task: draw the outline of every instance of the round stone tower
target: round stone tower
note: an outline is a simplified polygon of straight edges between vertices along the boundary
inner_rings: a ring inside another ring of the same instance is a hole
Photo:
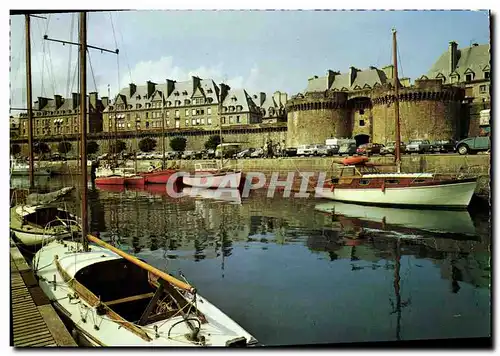
[[[326,91],[324,92],[311,92],[297,95],[287,102],[287,147],[295,147],[306,144],[325,144],[326,139],[334,137],[349,137],[352,133],[351,119],[347,107],[347,93],[341,92]]]
[[[456,87],[446,86],[439,80],[416,80],[415,86],[399,89],[400,126],[401,138],[404,142],[414,139],[424,139],[435,140],[455,138],[459,138],[460,128],[460,115],[461,101],[463,97],[463,89]],[[389,85],[373,90],[372,95],[373,135],[372,142],[383,143],[395,140],[395,123],[394,92],[392,87]]]

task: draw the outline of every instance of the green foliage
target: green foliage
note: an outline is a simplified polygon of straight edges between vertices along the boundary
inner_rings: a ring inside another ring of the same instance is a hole
[[[50,148],[47,143],[43,142],[35,142],[33,146],[33,152],[37,154],[43,154],[48,153],[51,151]]]
[[[186,147],[187,139],[184,137],[180,137],[179,136],[172,138],[170,141],[170,146],[172,149],[172,150],[180,152],[184,151]]]
[[[139,149],[143,152],[150,152],[155,150],[157,144],[156,140],[152,139],[153,138],[146,137],[139,142]]]
[[[120,153],[126,149],[126,143],[123,141],[120,140],[115,143],[114,141],[110,146],[110,153],[114,154],[119,153]]]
[[[64,141],[60,141],[58,145],[58,152],[61,154],[65,154],[71,151],[72,147],[72,145],[70,142]]]
[[[94,154],[98,152],[99,148],[99,144],[95,141],[88,141],[87,144],[87,154]]]
[[[211,135],[205,143],[204,145],[206,150],[211,149],[215,150],[217,146],[221,143],[220,135]]]
[[[18,144],[12,144],[11,147],[11,155],[19,155],[17,154],[21,153],[21,146]]]

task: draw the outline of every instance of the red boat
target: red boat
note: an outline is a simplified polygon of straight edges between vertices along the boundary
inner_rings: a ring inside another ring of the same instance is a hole
[[[109,176],[107,177],[99,177],[95,179],[95,184],[100,185],[124,185],[125,183],[125,178],[121,176]]]
[[[124,179],[124,184],[127,186],[140,186],[140,187],[144,186],[145,182],[145,178],[143,176],[137,175],[138,176],[126,177]]]
[[[150,172],[145,172],[137,173],[141,176],[144,177],[144,180],[146,184],[165,184],[169,181],[168,180],[173,174],[177,172],[177,170],[173,169],[166,169],[162,170],[158,170]]]
[[[342,160],[342,163],[345,165],[355,165],[362,164],[366,163],[369,159],[368,157],[362,156],[358,156],[356,157],[347,157]]]

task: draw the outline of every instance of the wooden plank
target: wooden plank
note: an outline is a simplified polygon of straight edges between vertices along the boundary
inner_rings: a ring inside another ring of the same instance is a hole
[[[32,269],[20,272],[22,278],[24,282],[28,288],[31,287],[38,285],[38,282],[32,270],[30,270]]]
[[[50,304],[44,305],[38,307],[39,311],[54,339],[59,346],[72,346],[76,347],[77,345],[69,332],[66,328],[54,309]]]
[[[102,302],[109,306],[122,303],[139,300],[142,299],[150,298],[154,296],[154,293],[152,292],[148,293],[146,293],[144,294],[126,297],[110,301],[104,302]]]
[[[35,347],[42,343],[47,342],[51,342],[49,343],[55,342],[50,334],[48,336],[44,336],[40,338],[28,339],[20,341],[17,342],[17,346],[22,346],[26,347],[28,346]]]
[[[10,247],[10,251],[11,257],[20,272],[21,271],[30,270],[30,268],[26,261],[24,257],[16,246],[11,248]]]
[[[19,334],[14,336],[14,343],[18,343],[27,342],[33,340],[39,340],[46,337],[52,337],[48,329],[38,332],[28,332]]]
[[[50,300],[39,286],[29,288],[29,292],[36,306],[37,305],[38,306],[50,304]]]
[[[28,324],[24,323],[17,323],[12,325],[12,327],[14,331],[18,330],[20,331],[25,330],[29,330],[29,329],[34,327],[38,327],[38,328],[46,326],[45,321],[42,319],[34,321],[33,321]]]

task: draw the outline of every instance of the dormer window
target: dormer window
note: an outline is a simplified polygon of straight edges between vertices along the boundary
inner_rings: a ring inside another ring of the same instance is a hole
[[[139,96],[138,94],[136,97],[136,100],[140,100],[141,98],[140,94]]]
[[[175,92],[174,93],[175,96],[179,96],[179,92],[177,91]]]
[[[213,92],[211,88],[210,87],[207,91],[207,93],[212,93]]]
[[[183,91],[182,95],[183,94],[184,95],[188,95],[187,91]]]
[[[237,105],[236,108],[236,109],[238,112],[242,111],[243,107],[241,105]]]
[[[466,82],[469,82],[473,80],[473,74],[469,73],[470,74],[466,74]]]
[[[186,104],[184,105],[189,105],[190,104],[190,100],[189,99],[185,99],[184,103]]]
[[[213,102],[213,98],[207,98],[207,102],[210,103],[212,103]]]
[[[143,106],[141,104],[136,104],[136,109],[139,109]]]
[[[146,108],[150,108],[151,106],[151,104],[150,103],[146,103]]]
[[[490,73],[489,71],[485,71],[484,74],[484,79],[485,79],[489,80],[490,78]]]
[[[460,79],[460,76],[456,73],[452,73],[454,74],[450,75],[450,81],[453,83],[458,83]]]
[[[169,106],[169,108],[172,104],[172,102],[171,101],[167,101],[167,106]]]

